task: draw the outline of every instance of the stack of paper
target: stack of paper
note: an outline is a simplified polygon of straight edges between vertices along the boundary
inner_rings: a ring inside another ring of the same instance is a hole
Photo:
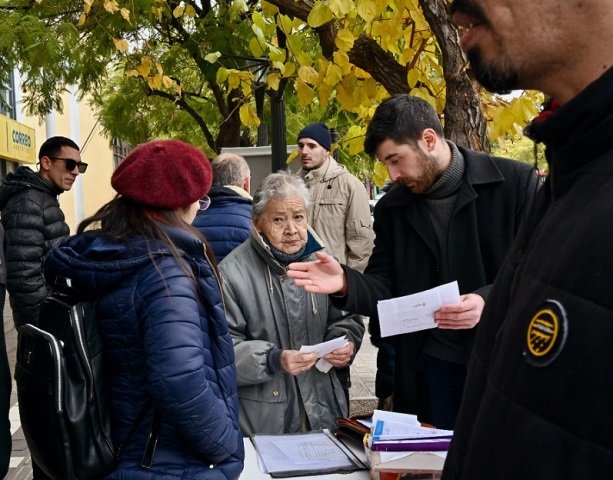
[[[387,451],[408,452],[412,451],[431,452],[447,451],[453,435],[453,431],[421,426],[415,415],[411,415],[375,410],[373,417],[373,431],[368,445],[372,451]]]
[[[373,429],[369,439],[367,447],[370,451],[371,468],[373,472],[388,472],[402,475],[406,473],[410,474],[412,478],[419,478],[440,479],[450,441],[453,433],[452,431],[425,427],[420,424],[416,416],[398,413],[375,410],[373,417]]]

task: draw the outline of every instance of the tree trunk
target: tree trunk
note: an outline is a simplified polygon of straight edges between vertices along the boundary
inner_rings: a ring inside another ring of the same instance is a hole
[[[351,63],[367,72],[391,94],[408,93],[409,89],[405,68],[396,61],[391,54],[383,50],[383,48],[373,40],[364,36],[360,36],[355,42],[348,54]]]
[[[466,59],[460,47],[460,37],[456,27],[451,23],[447,9],[448,0],[419,0],[420,6],[439,45],[443,59],[443,70],[446,83],[446,105],[444,111],[444,124],[445,134],[448,139],[465,147],[482,151],[489,151],[489,144],[487,138],[487,123],[483,113],[477,83],[470,77]],[[400,64],[373,39],[361,35],[356,41],[349,53],[350,62],[367,72],[391,94],[408,93],[409,89],[406,68]],[[313,4],[305,0],[268,0],[283,13],[306,21]],[[317,29],[322,52],[326,58],[330,58],[335,49],[334,41],[336,33],[335,26],[331,22]]]
[[[452,141],[467,148],[482,151],[489,151],[489,143],[487,137],[487,123],[484,117],[476,82],[470,77],[466,59],[460,47],[460,37],[456,27],[451,23],[447,9],[449,3],[445,0],[418,0],[427,21],[439,44],[443,59],[443,69],[446,86],[446,103],[444,111],[444,125],[446,137]]]

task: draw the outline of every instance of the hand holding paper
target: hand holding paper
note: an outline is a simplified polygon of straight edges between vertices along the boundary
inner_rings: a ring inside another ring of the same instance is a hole
[[[283,350],[281,353],[281,367],[287,372],[292,375],[299,375],[304,373],[310,369],[315,363],[318,357],[317,353],[313,352],[301,352],[294,350]]]
[[[303,345],[300,350],[300,352],[317,352],[320,358],[317,362],[316,366],[321,372],[326,373],[333,366],[344,366],[350,360],[354,348],[353,343],[348,341],[345,335],[331,340],[314,345]],[[321,358],[329,354],[329,358],[329,361],[323,358]],[[332,352],[336,352],[331,356]]]
[[[414,294],[387,300],[379,301],[377,306],[382,337],[414,332],[439,327],[434,317],[435,313],[444,305],[456,304],[460,302],[459,288],[457,282],[452,282],[432,289]]]
[[[435,313],[435,319],[439,328],[452,329],[466,329],[473,328],[479,322],[484,306],[485,301],[479,294],[468,294],[460,297],[460,301],[456,304],[444,305]]]

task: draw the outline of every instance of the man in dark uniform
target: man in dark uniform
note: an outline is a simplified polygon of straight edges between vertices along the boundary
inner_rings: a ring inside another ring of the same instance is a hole
[[[490,90],[539,89],[552,98],[547,108],[526,130],[531,139],[545,143],[550,174],[513,246],[489,296],[476,339],[456,431],[443,474],[444,480],[521,479],[555,480],[613,478],[613,302],[613,95],[613,9],[609,0],[560,1],[556,0],[456,0],[453,4],[453,21],[465,29],[462,44],[477,78]],[[568,34],[583,25],[580,36]]]
[[[379,105],[366,131],[365,151],[384,163],[395,186],[378,201],[374,211],[375,246],[364,275],[321,254],[319,263],[291,264],[288,274],[308,290],[332,293],[332,301],[340,309],[371,316],[371,332],[376,339],[378,331],[377,301],[412,294],[457,280],[461,295],[459,304],[443,306],[435,315],[438,328],[390,337],[395,347],[395,374],[393,407],[395,411],[417,414],[421,421],[443,428],[453,428],[462,395],[467,365],[474,335],[489,288],[499,270],[537,188],[538,180],[533,168],[526,164],[465,149],[445,139],[441,123],[434,109],[424,100],[406,95],[396,95]],[[321,283],[311,275],[322,275]]]

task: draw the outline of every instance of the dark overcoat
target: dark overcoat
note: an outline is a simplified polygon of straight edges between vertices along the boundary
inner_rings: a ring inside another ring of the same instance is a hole
[[[398,186],[382,197],[376,205],[374,213],[375,247],[364,275],[346,267],[349,295],[334,300],[343,309],[371,316],[371,332],[376,340],[378,333],[377,301],[423,291],[457,279],[461,294],[476,292],[485,297],[505,258],[527,208],[531,203],[538,184],[538,179],[533,168],[526,164],[472,151],[458,147],[465,160],[465,173],[449,223],[447,248],[449,277],[443,279],[438,243],[423,196],[413,194],[408,187]],[[428,337],[428,330],[393,337],[396,348],[396,363],[394,407],[398,412],[416,413],[416,388],[414,368],[416,360]],[[454,332],[460,342],[469,353],[474,334],[474,329]]]
[[[456,433],[444,472],[444,479],[530,479],[547,480],[609,478],[613,476],[613,381],[613,258],[611,251],[613,240],[613,68],[540,125],[534,125],[533,135],[547,145],[551,174],[535,200],[535,205],[494,286],[484,312],[471,359],[463,403],[457,419]]]

